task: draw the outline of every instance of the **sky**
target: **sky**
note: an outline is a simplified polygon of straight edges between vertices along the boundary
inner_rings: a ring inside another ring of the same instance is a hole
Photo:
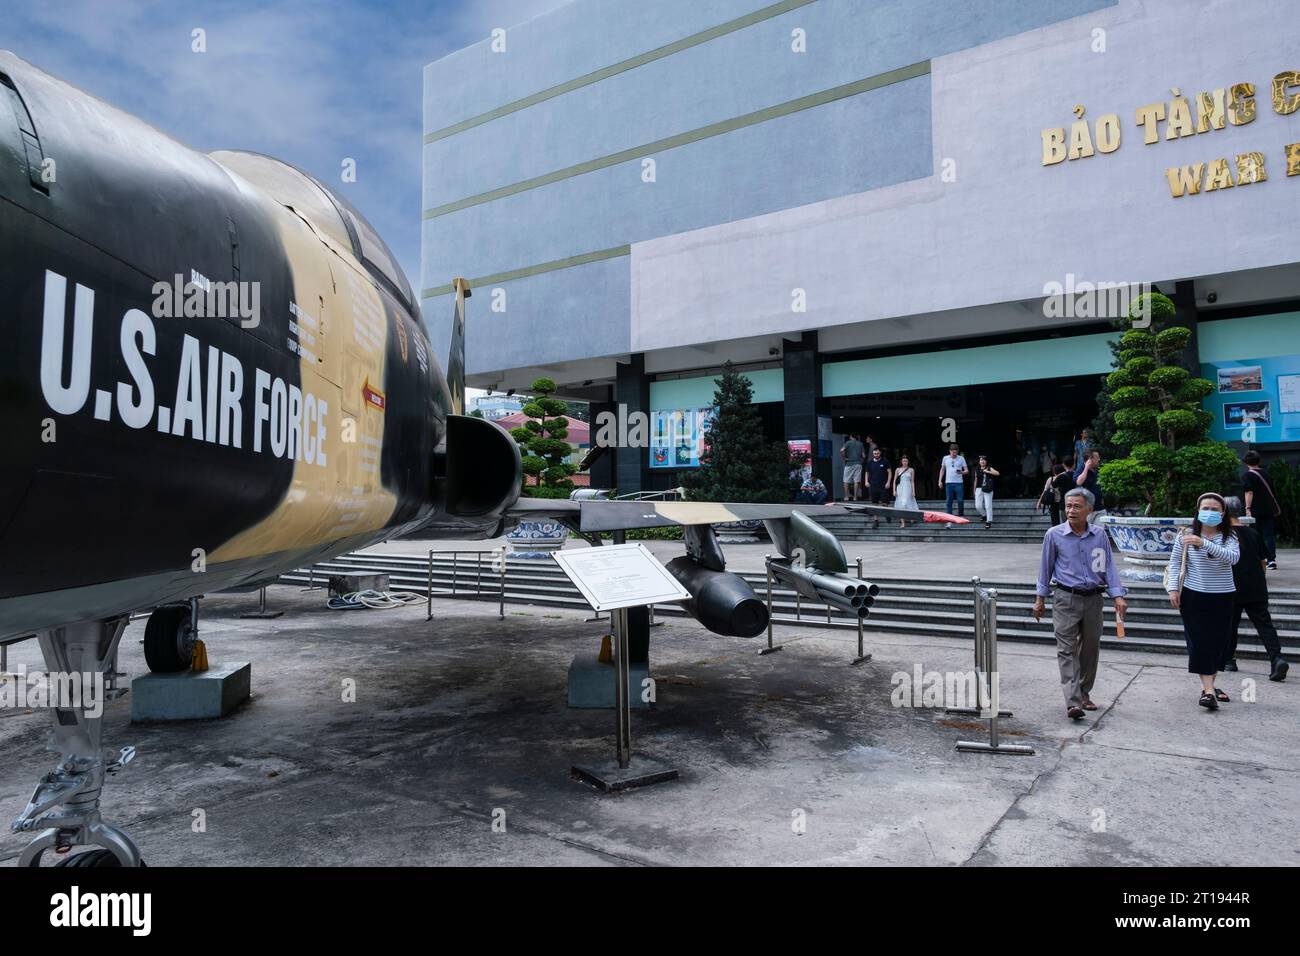
[[[564,0],[230,0],[202,3],[179,0],[44,0],[8,4],[0,24],[0,47],[142,119],[202,152],[229,147],[265,153],[304,169],[347,198],[367,217],[398,258],[413,288],[419,290],[422,68],[429,62],[488,37],[495,27],[509,28],[564,4]],[[343,160],[356,160],[356,182],[342,181]],[[202,29],[206,53],[193,51],[195,29]]]

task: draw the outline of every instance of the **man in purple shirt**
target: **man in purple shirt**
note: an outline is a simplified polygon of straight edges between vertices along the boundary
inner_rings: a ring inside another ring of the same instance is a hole
[[[1125,595],[1128,591],[1121,583],[1109,540],[1104,528],[1087,524],[1094,500],[1088,489],[1076,487],[1066,493],[1064,503],[1067,520],[1045,532],[1033,612],[1034,620],[1041,620],[1050,586],[1053,599],[1052,617],[1058,652],[1058,665],[1069,718],[1078,720],[1084,716],[1084,710],[1097,710],[1089,695],[1096,677],[1103,620],[1103,592],[1113,598],[1117,622],[1122,622],[1126,607]]]

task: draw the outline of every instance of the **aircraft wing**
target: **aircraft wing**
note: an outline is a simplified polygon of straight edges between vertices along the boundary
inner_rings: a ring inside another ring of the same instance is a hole
[[[755,519],[769,521],[790,518],[795,511],[814,518],[856,512],[898,519],[932,522],[967,523],[967,519],[942,513],[868,505],[771,504],[685,501],[628,501],[547,499],[519,498],[506,513],[507,521],[548,516],[563,521],[581,532],[597,532],[654,527],[707,525]]]

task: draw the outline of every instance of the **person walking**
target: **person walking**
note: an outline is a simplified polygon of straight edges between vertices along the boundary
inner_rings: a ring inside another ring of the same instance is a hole
[[[1240,559],[1240,547],[1235,528],[1225,521],[1226,508],[1223,497],[1213,492],[1200,495],[1190,530],[1185,532],[1175,544],[1168,568],[1166,585],[1171,605],[1179,610],[1189,657],[1188,670],[1200,677],[1202,691],[1198,704],[1212,710],[1230,697],[1215,686],[1215,678],[1228,653],[1235,591],[1233,567]]]
[[[1245,514],[1255,519],[1255,527],[1261,539],[1268,570],[1277,570],[1276,557],[1276,518],[1281,512],[1281,507],[1261,467],[1261,459],[1257,451],[1250,450],[1242,457],[1248,469],[1243,477],[1245,508]]]
[[[1053,464],[1051,471],[1044,484],[1043,491],[1038,502],[1038,508],[1040,512],[1049,511],[1051,523],[1054,526],[1061,523],[1061,507],[1065,493],[1074,485],[1074,480],[1063,463],[1058,462]]]
[[[914,490],[915,478],[915,472],[907,455],[901,455],[899,461],[899,465],[894,477],[894,487],[895,493],[894,508],[901,509],[919,510]],[[906,521],[900,518],[900,528],[906,527]]]
[[[1055,455],[1050,451],[1047,445],[1043,445],[1040,454],[1040,473],[1050,477],[1054,472],[1054,467],[1056,463]]]
[[[969,471],[964,457],[960,455],[958,444],[950,444],[949,455],[942,459],[940,465],[938,482],[940,490],[945,493],[946,511],[953,515],[954,502],[958,510],[954,513],[964,517],[964,477]],[[950,525],[945,523],[946,530]]]
[[[1021,484],[1020,493],[1027,497],[1037,485],[1037,478],[1040,474],[1038,456],[1030,446],[1026,443],[1021,463]]]
[[[1234,606],[1227,657],[1221,670],[1237,672],[1236,652],[1242,613],[1246,614],[1257,631],[1268,655],[1271,681],[1284,681],[1290,666],[1283,656],[1278,633],[1271,619],[1266,573],[1266,561],[1261,537],[1254,528],[1240,523],[1243,503],[1238,497],[1225,498],[1226,512],[1239,542],[1240,558],[1233,566],[1233,578],[1235,587]]]
[[[854,434],[849,434],[841,449],[841,455],[844,463],[842,480],[844,487],[844,500],[852,501],[857,499],[859,487],[862,477],[862,465],[864,453],[863,445]]]
[[[1000,476],[1000,472],[989,465],[987,456],[981,455],[978,460],[974,481],[975,491],[975,506],[977,513],[983,514],[985,529],[991,528],[993,513],[993,501],[996,479]]]
[[[1089,429],[1085,428],[1080,431],[1080,436],[1074,443],[1074,460],[1077,467],[1088,459],[1094,447],[1094,443],[1091,437]]]
[[[887,493],[892,489],[893,470],[891,462],[884,457],[882,449],[877,446],[871,450],[865,468],[865,475],[869,501],[874,504],[884,504]]]
[[[1089,522],[1095,522],[1097,518],[1106,513],[1105,499],[1098,478],[1101,465],[1101,459],[1100,452],[1094,448],[1090,453],[1087,458],[1076,464],[1075,485],[1089,491],[1093,497],[1095,503],[1095,507],[1089,516]]]
[[[1103,528],[1088,523],[1093,497],[1086,489],[1077,487],[1067,491],[1064,502],[1067,521],[1048,530],[1044,536],[1032,615],[1036,621],[1041,619],[1049,589],[1053,599],[1052,615],[1061,684],[1069,719],[1082,719],[1085,710],[1098,709],[1090,695],[1096,676],[1103,625],[1103,593],[1113,598],[1116,620],[1122,622],[1127,606],[1125,598],[1127,590],[1121,582],[1109,539]]]

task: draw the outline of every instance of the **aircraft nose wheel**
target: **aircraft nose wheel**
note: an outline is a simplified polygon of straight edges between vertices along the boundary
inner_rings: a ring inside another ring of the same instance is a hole
[[[104,708],[92,708],[83,700],[68,700],[50,711],[54,715],[52,749],[61,755],[57,767],[40,778],[24,810],[9,826],[14,833],[38,833],[18,858],[19,867],[39,867],[42,856],[51,849],[60,857],[55,866],[93,867],[108,866],[141,867],[140,851],[125,832],[101,819],[100,802],[105,780],[123,770],[137,756],[134,746],[124,746],[114,753],[103,748],[102,740]],[[62,626],[38,635],[47,670],[51,674],[102,678],[112,667],[127,617]],[[70,856],[66,855],[79,846],[89,848]]]
[[[156,608],[151,614],[147,622],[144,639],[144,648],[146,663],[151,671],[157,673],[176,673],[190,668],[196,634],[189,605],[167,605]]]

